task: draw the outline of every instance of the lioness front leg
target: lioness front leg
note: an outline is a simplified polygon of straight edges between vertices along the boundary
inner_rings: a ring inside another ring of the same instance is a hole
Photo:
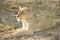
[[[18,33],[22,33],[28,31],[29,25],[26,21],[22,19],[22,28],[18,28],[14,33],[14,34]]]

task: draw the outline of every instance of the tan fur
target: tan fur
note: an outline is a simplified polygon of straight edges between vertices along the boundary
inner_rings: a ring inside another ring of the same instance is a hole
[[[38,14],[33,12],[33,9],[28,7],[19,7],[19,9],[17,15],[16,14],[17,21],[22,21],[22,28],[17,29],[14,33],[14,34],[19,33],[20,35],[20,33],[25,35],[25,34],[29,35],[26,33],[30,33],[29,34],[36,32],[34,31],[39,31],[50,28],[52,27],[54,22],[52,22],[50,14],[46,11],[44,11]]]

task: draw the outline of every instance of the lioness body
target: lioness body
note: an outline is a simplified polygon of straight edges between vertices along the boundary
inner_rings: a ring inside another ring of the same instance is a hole
[[[44,11],[38,14],[33,12],[34,11],[30,8],[26,7],[19,7],[19,9],[17,15],[16,14],[17,21],[22,21],[22,28],[17,29],[14,33],[14,34],[19,33],[24,34],[24,35],[28,33],[31,33],[29,34],[36,32],[34,31],[39,31],[50,28],[53,26],[53,22],[52,22],[50,14],[46,11]]]

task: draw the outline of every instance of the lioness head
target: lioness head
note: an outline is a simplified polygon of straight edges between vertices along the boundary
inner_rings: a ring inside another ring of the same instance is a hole
[[[23,19],[26,18],[27,13],[30,11],[30,8],[26,7],[19,7],[18,13],[15,15],[18,22],[19,21]]]

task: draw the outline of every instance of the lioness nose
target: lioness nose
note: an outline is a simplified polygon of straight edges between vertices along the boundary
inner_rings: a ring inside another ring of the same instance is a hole
[[[15,17],[19,17],[19,14],[18,16],[16,12],[15,14]]]
[[[16,18],[16,15],[13,16]]]
[[[17,15],[17,12],[14,14]]]
[[[19,17],[19,15],[15,15],[15,19],[17,17]]]

